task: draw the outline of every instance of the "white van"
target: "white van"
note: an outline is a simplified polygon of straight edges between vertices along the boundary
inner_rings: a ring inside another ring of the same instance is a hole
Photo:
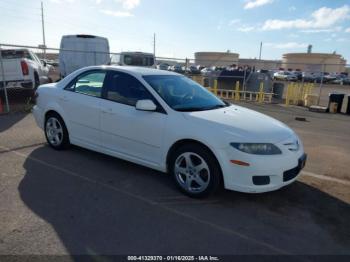
[[[130,66],[151,67],[155,67],[155,59],[154,54],[150,53],[140,52],[122,52],[119,54],[115,54],[111,56],[111,65]]]
[[[62,78],[73,72],[78,69],[88,66],[108,64],[110,63],[109,48],[108,38],[90,35],[64,35],[61,40],[59,56],[59,61],[60,73]]]

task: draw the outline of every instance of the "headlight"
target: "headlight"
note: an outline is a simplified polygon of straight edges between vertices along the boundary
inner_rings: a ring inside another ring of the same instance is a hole
[[[249,154],[264,155],[273,155],[282,154],[281,150],[276,146],[270,143],[231,143],[229,144],[238,150]]]

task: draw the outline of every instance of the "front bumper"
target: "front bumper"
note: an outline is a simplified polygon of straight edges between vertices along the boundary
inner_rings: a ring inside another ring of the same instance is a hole
[[[40,108],[36,105],[35,105],[32,110],[32,112],[34,116],[36,122],[39,127],[44,130],[44,114]]]
[[[260,193],[272,191],[279,189],[294,182],[297,178],[305,165],[307,157],[302,147],[296,152],[292,152],[288,150],[282,150],[282,155],[261,156],[248,154],[229,148],[221,151],[221,164],[223,172],[224,184],[225,188],[231,190],[248,193]],[[251,164],[248,166],[242,166],[231,163],[230,160],[239,160]]]

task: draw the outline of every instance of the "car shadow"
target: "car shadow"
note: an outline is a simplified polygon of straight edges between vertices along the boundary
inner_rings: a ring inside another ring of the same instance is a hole
[[[105,255],[118,254],[203,254],[262,253],[276,252],[264,250],[266,244],[278,247],[290,253],[302,254],[349,253],[350,239],[350,205],[301,182],[297,182],[284,189],[271,193],[252,195],[222,190],[215,196],[202,200],[191,199],[178,192],[170,176],[114,158],[75,147],[68,151],[58,152],[45,146],[36,149],[27,157],[24,164],[25,174],[18,188],[22,200],[29,209],[52,226],[69,254]]]
[[[0,133],[5,131],[10,128],[14,125],[20,121],[28,115],[28,113],[21,113],[5,114],[1,114],[0,112]]]

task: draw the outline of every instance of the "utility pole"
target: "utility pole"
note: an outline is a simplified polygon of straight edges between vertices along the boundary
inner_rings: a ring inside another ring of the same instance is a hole
[[[262,41],[260,44],[259,58],[259,60],[261,60],[262,48]]]
[[[155,57],[156,55],[156,35],[154,32],[153,43],[153,53]]]
[[[156,65],[156,35],[154,32],[153,43],[153,47],[154,61],[154,65]]]
[[[44,59],[46,59],[46,48],[45,33],[44,20],[44,16],[43,1],[41,1],[41,14],[42,26],[43,42],[43,47]]]

